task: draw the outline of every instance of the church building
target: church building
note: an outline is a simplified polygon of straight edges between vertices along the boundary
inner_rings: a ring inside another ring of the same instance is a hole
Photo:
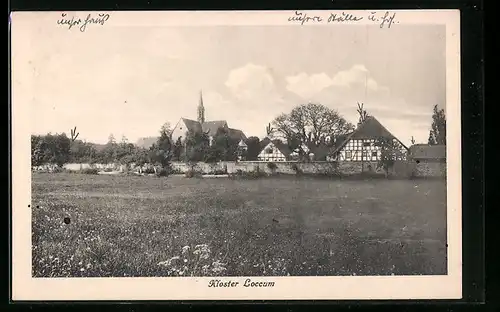
[[[225,129],[229,135],[231,137],[239,140],[239,149],[246,149],[245,139],[246,141],[246,136],[241,130],[237,129],[229,128],[227,121],[225,120],[205,121],[205,111],[202,93],[200,90],[200,95],[199,104],[197,110],[197,120],[194,120],[186,118],[181,118],[177,123],[172,131],[171,136],[172,140],[175,142],[180,138],[182,142],[186,138],[189,131],[194,132],[204,132],[209,136],[210,144],[212,144],[214,136],[219,128]]]

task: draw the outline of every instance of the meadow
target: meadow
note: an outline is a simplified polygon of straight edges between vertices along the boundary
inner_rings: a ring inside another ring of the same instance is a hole
[[[62,173],[32,173],[32,276],[37,277],[80,277],[167,276],[278,276],[446,274],[446,183],[441,180],[333,180],[302,177],[274,177],[250,180],[221,178],[213,179],[208,178],[115,176]]]

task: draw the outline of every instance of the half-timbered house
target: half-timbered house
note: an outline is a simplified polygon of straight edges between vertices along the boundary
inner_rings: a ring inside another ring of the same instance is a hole
[[[403,143],[392,134],[374,117],[370,115],[363,123],[359,125],[357,129],[343,138],[341,140],[328,158],[329,160],[344,161],[379,161],[382,157],[382,149],[387,147],[389,142],[394,160],[405,160],[408,149]]]
[[[289,160],[291,152],[288,146],[284,143],[279,140],[270,140],[262,149],[257,158],[260,161],[268,161],[272,162],[281,161],[285,161]]]

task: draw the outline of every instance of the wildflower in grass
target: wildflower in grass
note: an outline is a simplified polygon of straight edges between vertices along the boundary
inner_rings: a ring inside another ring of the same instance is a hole
[[[217,260],[212,263],[212,272],[218,274],[219,274],[226,270],[225,264]]]
[[[183,247],[182,248],[182,255],[184,255],[188,253],[190,248],[190,246],[185,246]]]

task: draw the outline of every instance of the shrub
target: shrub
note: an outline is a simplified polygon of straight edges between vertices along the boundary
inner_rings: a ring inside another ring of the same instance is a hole
[[[157,169],[156,176],[161,177],[166,177],[171,173],[168,169],[164,168],[162,168],[158,170]]]
[[[98,169],[94,168],[85,168],[80,171],[83,174],[94,174],[94,175],[98,174]]]
[[[227,170],[220,169],[216,169],[216,170],[211,171],[207,174],[216,175],[223,175],[227,174]]]
[[[107,167],[109,168],[104,168],[104,170],[102,171],[107,172],[113,172],[113,168],[111,168]]]
[[[230,177],[235,178],[251,179],[255,179],[263,177],[265,177],[268,175],[264,172],[259,171],[261,170],[257,170],[250,172],[245,172],[239,169],[234,173],[230,175]]]
[[[268,162],[267,165],[267,166],[269,169],[274,171],[277,167],[277,166],[276,164],[272,162]]]
[[[144,172],[142,173],[147,174],[154,174],[155,172],[154,168],[150,167],[148,167],[142,171]]]
[[[202,177],[201,173],[195,170],[191,169],[188,169],[190,170],[186,171],[185,176],[186,178],[201,177]]]
[[[303,171],[297,166],[298,165],[294,163],[294,164],[291,165],[292,170],[294,170],[294,172],[298,175],[304,174],[303,173]]]

